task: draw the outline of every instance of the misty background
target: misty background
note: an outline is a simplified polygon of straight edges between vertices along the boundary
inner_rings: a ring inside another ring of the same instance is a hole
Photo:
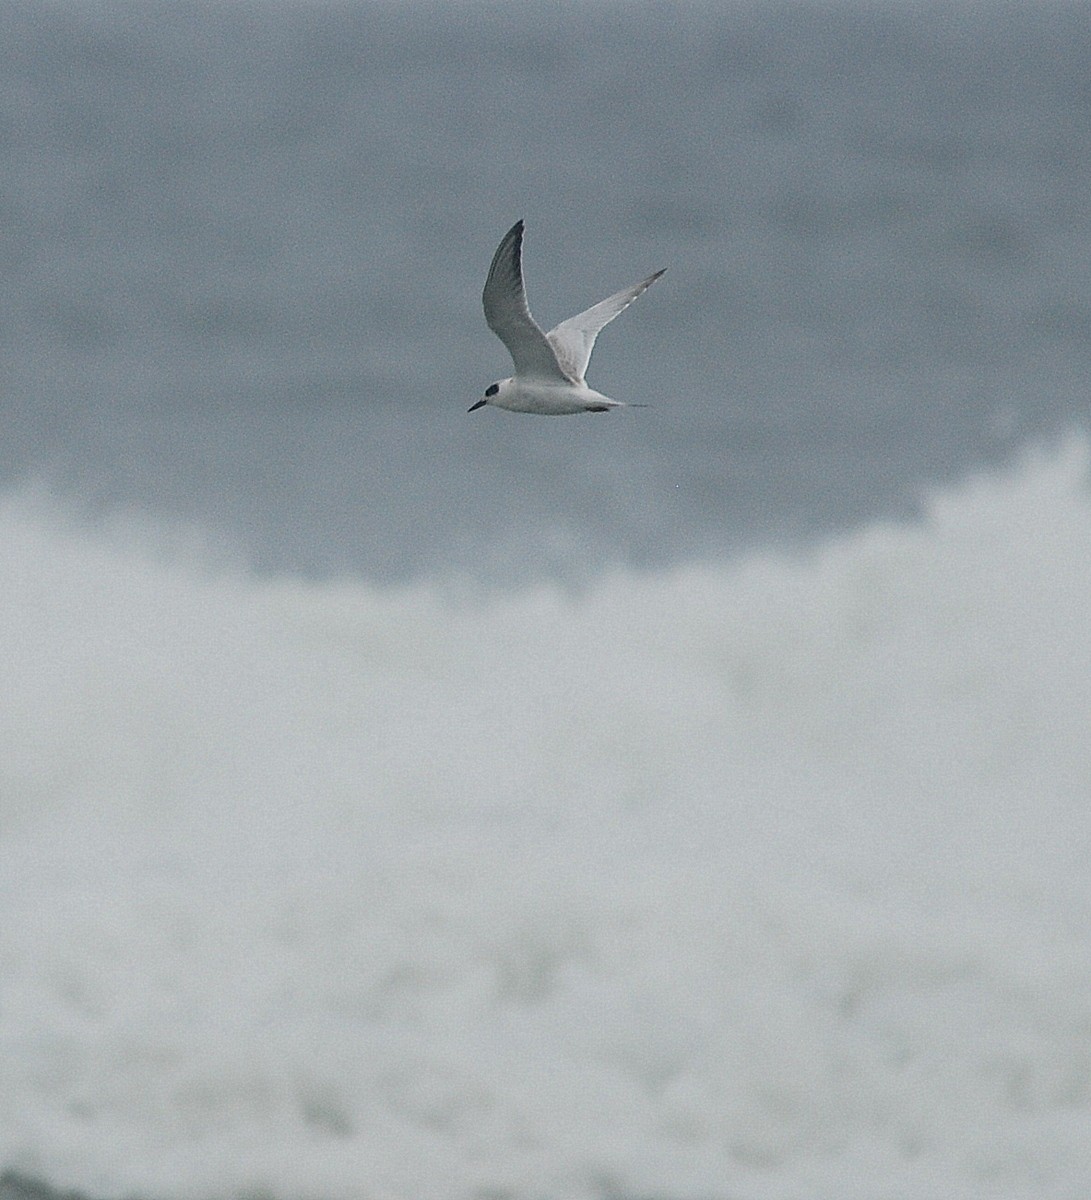
[[[1091,43],[1085,5],[599,5],[257,4],[5,4],[0,12],[3,153],[0,321],[3,419],[0,480],[40,482],[96,512],[133,509],[196,525],[265,569],[397,579],[438,571],[483,576],[586,571],[605,561],[657,564],[845,527],[867,515],[911,512],[925,485],[1009,459],[1013,448],[1088,421]],[[505,351],[483,324],[479,291],[495,244],[518,216],[528,221],[525,267],[532,310],[548,326],[663,265],[669,275],[600,340],[590,378],[606,394],[654,406],[611,422],[529,423],[465,410],[509,366]]]
[[[0,1200],[505,1200],[1071,1200],[1091,1194],[1091,438],[1091,7],[1086,3],[356,3],[0,0]],[[593,387],[646,408],[554,420],[467,408],[511,365],[481,314],[480,290],[497,241],[522,217],[530,306],[546,328],[663,266],[668,273],[599,338],[589,375]]]

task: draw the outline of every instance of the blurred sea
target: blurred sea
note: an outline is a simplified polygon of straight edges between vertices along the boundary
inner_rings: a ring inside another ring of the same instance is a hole
[[[6,3],[0,10],[3,421],[0,479],[39,482],[96,512],[137,509],[221,535],[261,568],[393,580],[440,572],[561,576],[613,564],[667,563],[825,533],[874,516],[911,513],[926,485],[1010,459],[1014,447],[1088,422],[1091,345],[1091,36],[1087,6],[663,4],[240,4]],[[534,423],[464,410],[509,362],[482,319],[479,288],[498,238],[521,215],[528,221],[526,270],[532,307],[547,326],[664,264],[669,276],[601,339],[591,377],[606,393],[655,407],[615,422]]]
[[[1091,7],[1086,3],[227,3],[6,0],[0,6],[0,1166],[0,1188],[159,1200],[695,1200],[1073,1200],[1091,1193],[1091,400]],[[553,420],[466,409],[510,364],[481,314],[480,289],[496,242],[522,216],[531,308],[546,327],[665,265],[668,275],[602,334],[588,374],[593,387],[649,408]]]

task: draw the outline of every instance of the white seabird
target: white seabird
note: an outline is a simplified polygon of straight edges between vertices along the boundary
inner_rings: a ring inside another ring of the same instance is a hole
[[[515,375],[491,384],[468,412],[490,405],[514,411],[544,415],[562,415],[586,412],[604,412],[626,405],[589,388],[584,377],[598,333],[664,273],[665,268],[557,325],[546,335],[532,318],[527,304],[521,266],[524,223],[521,219],[506,233],[493,258],[483,292],[483,304],[487,324],[509,350],[515,367]]]

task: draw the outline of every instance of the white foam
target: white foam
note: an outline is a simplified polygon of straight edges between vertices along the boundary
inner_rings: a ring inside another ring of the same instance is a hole
[[[1085,441],[935,498],[920,525],[864,529],[797,560],[765,554],[737,564],[608,577],[582,596],[540,589],[470,598],[438,585],[398,589],[260,581],[127,544],[18,494],[0,509],[0,889],[5,917],[0,932],[0,1161],[108,1196],[439,1197],[636,1195],[1074,1197],[1091,1177],[1091,806],[1091,518]]]

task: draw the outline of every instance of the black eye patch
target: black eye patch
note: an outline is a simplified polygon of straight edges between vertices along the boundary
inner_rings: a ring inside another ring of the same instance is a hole
[[[485,397],[491,397],[496,395],[499,390],[499,385],[494,383],[487,388],[485,392]]]

